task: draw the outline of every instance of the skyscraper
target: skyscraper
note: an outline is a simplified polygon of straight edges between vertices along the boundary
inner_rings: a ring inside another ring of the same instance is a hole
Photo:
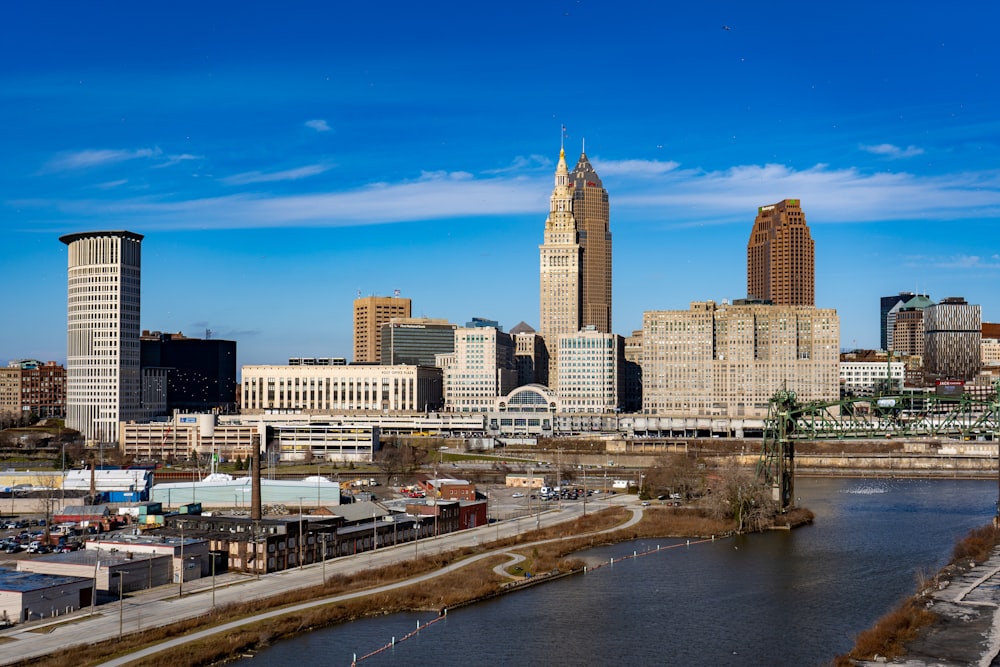
[[[549,382],[556,382],[558,364],[557,341],[560,334],[575,334],[585,326],[594,326],[597,331],[607,333],[611,330],[611,291],[612,273],[608,194],[584,152],[581,156],[571,176],[565,158],[565,150],[561,149],[555,175],[555,184],[550,200],[550,210],[545,223],[543,242],[540,248],[540,331],[550,355]]]
[[[967,303],[963,297],[946,297],[938,303],[924,307],[924,371],[926,380],[953,380],[972,381],[981,370],[981,335],[982,331],[981,306]]]
[[[65,235],[59,239],[68,246],[68,308],[66,425],[81,432],[88,439],[103,442],[117,442],[119,422],[140,418],[141,395],[140,352],[140,287],[142,235],[126,231],[99,231]]]
[[[612,241],[609,226],[609,206],[608,195],[585,153],[581,153],[579,160],[572,173],[573,187],[573,213],[579,233],[579,242],[582,252],[582,307],[580,329],[591,326],[601,333],[611,333],[612,277]]]
[[[381,360],[381,326],[387,323],[393,318],[411,318],[411,300],[407,298],[370,296],[358,298],[354,302],[354,362],[379,364]]]
[[[884,350],[888,350],[892,349],[893,339],[891,328],[888,321],[889,313],[901,306],[916,295],[911,292],[901,292],[897,295],[893,296],[884,296],[880,298],[880,349]]]
[[[776,305],[815,305],[814,258],[814,244],[798,199],[787,199],[772,205],[759,207],[747,249],[747,296],[751,299],[767,300]]]

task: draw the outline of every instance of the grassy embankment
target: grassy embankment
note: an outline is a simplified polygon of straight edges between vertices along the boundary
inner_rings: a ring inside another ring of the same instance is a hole
[[[84,667],[175,637],[265,611],[323,597],[380,586],[434,570],[477,553],[502,547],[528,557],[521,565],[524,571],[558,573],[581,571],[584,562],[569,555],[589,547],[647,537],[704,537],[729,533],[734,527],[733,523],[716,521],[698,513],[667,508],[648,508],[641,522],[626,529],[596,534],[624,522],[629,514],[623,509],[604,510],[566,524],[475,547],[470,547],[352,575],[327,578],[325,585],[291,591],[267,600],[221,607],[199,618],[126,636],[121,642],[115,640],[62,650],[42,658],[22,662],[14,667],[61,667],[68,663]],[[332,603],[246,626],[135,662],[137,666],[191,667],[218,663],[300,633],[359,618],[415,610],[440,610],[496,595],[511,579],[498,576],[492,569],[509,558],[500,554],[433,581],[345,602]],[[527,545],[545,539],[556,540],[548,543]]]
[[[935,623],[939,616],[926,607],[930,593],[938,588],[941,581],[948,578],[960,569],[969,567],[970,561],[981,563],[988,559],[993,551],[1000,543],[1000,532],[990,524],[973,530],[954,546],[951,561],[935,577],[923,584],[917,594],[903,601],[898,607],[876,621],[874,626],[858,634],[854,648],[846,655],[837,656],[833,663],[833,667],[852,667],[857,660],[871,661],[878,655],[890,660],[905,655],[907,643],[915,639],[921,631]]]

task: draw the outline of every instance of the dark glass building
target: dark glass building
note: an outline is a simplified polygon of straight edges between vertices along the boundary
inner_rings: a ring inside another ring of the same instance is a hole
[[[230,340],[190,338],[179,334],[143,331],[140,341],[141,368],[167,368],[167,391],[166,402],[168,414],[177,410],[183,412],[234,411],[236,403],[236,342]]]
[[[381,326],[381,365],[398,365],[437,366],[435,354],[449,354],[454,352],[456,326],[443,319],[417,318],[396,318]]]

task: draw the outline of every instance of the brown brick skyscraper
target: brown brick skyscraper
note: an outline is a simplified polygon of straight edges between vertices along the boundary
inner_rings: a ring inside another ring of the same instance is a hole
[[[777,305],[815,305],[814,244],[798,199],[787,199],[773,205],[760,207],[747,248],[747,298],[769,300]]]

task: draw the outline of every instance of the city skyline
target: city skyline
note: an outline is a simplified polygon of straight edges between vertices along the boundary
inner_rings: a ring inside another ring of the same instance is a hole
[[[953,8],[945,15],[849,2],[834,14],[798,5],[671,7],[642,3],[614,8],[578,2],[551,8],[516,2],[497,8],[460,4],[347,6],[302,3],[297,14],[249,2],[237,17],[224,8],[179,2],[168,13],[128,4],[104,13],[69,3],[9,8],[0,75],[4,245],[0,273],[12,298],[0,335],[0,354],[16,359],[66,360],[66,253],[60,235],[124,228],[144,236],[141,328],[238,340],[239,364],[284,363],[289,357],[352,357],[352,303],[357,296],[400,294],[413,302],[413,314],[462,323],[476,316],[498,320],[507,332],[521,320],[538,329],[538,253],[563,126],[571,161],[584,148],[609,194],[614,250],[613,332],[624,336],[641,327],[644,310],[687,309],[693,301],[745,298],[746,248],[758,207],[786,199],[800,199],[815,243],[816,307],[838,310],[842,348],[879,346],[879,297],[909,291],[980,304],[984,322],[1000,321],[1000,252],[993,240],[1000,209],[1000,173],[996,168],[997,80],[988,28],[1000,10],[989,5]]]

